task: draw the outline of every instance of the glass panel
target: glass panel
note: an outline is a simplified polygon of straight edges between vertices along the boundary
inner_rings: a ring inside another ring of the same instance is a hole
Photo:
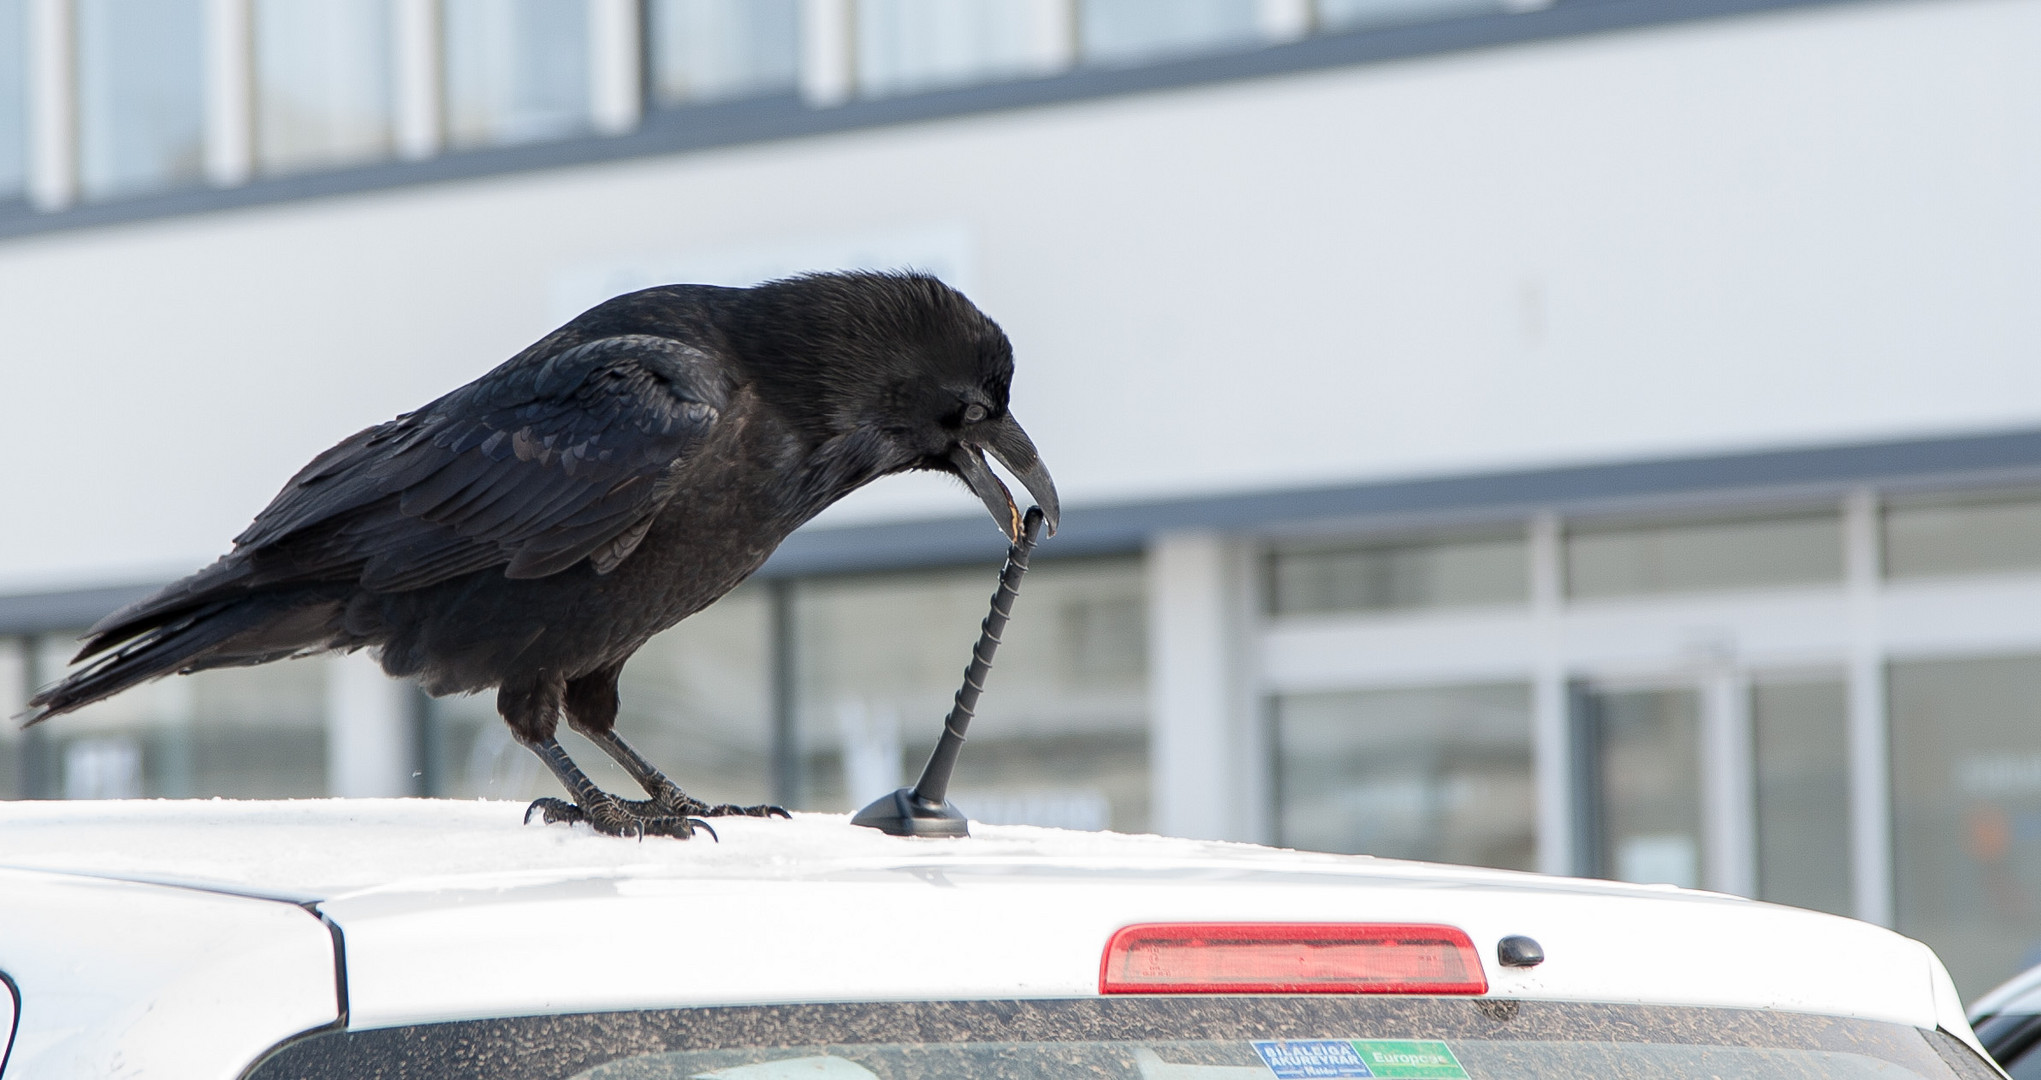
[[[35,728],[43,763],[52,773],[46,781],[50,793],[66,798],[197,797],[266,798],[322,796],[326,792],[325,662],[312,659],[175,676],[143,685]],[[44,639],[40,670],[57,675],[76,646],[68,637]]]
[[[204,111],[204,0],[77,0],[79,158],[81,187],[88,198],[104,198],[196,181],[202,176]]]
[[[1569,595],[1585,598],[1645,593],[1841,582],[1842,546],[1839,515],[1816,514],[1787,517],[1570,530],[1565,544]]]
[[[386,156],[392,147],[391,32],[388,0],[257,0],[254,8],[256,100],[256,150],[260,166],[271,172],[362,162]]]
[[[1752,690],[1760,899],[1846,915],[1852,912],[1851,890],[1846,686],[1840,681],[1759,682]]]
[[[1253,46],[1260,41],[1257,0],[1079,0],[1079,38],[1082,56],[1088,61],[1109,64],[1134,64],[1175,56]]]
[[[0,638],[0,718],[12,718],[24,712],[29,694],[28,651],[20,638]],[[0,722],[0,799],[24,798],[27,763],[24,753],[27,736],[19,721]]]
[[[249,1071],[251,1080],[312,1076],[472,1076],[471,1061],[516,1061],[516,1075],[618,1080],[1158,1080],[1259,1080],[1312,1075],[1633,1080],[1946,1080],[1995,1074],[1954,1036],[1895,1023],[1769,1010],[1510,1000],[1503,1020],[1493,1000],[1370,994],[1309,995],[1138,995],[1025,1001],[938,1001],[642,1010],[431,1023],[384,1029],[322,1030],[290,1042]]]
[[[963,5],[950,0],[860,0],[857,6],[857,69],[861,90],[870,97],[1016,77],[1032,68],[1039,6],[1031,0],[979,0]]]
[[[627,664],[620,682],[618,732],[688,793],[712,802],[761,803],[771,799],[770,601],[764,589],[745,586],[648,642]],[[515,741],[496,711],[493,693],[434,701],[439,795],[523,800],[562,793],[556,781],[533,754]],[[632,798],[640,797],[637,785],[601,751],[562,726],[561,739],[575,761],[607,790]]]
[[[1275,615],[1344,611],[1376,611],[1464,605],[1527,603],[1529,591],[1527,546],[1522,536],[1279,550],[1272,556],[1270,598]]]
[[[2030,493],[2020,496],[1995,495],[1960,499],[1896,503],[1885,512],[1884,531],[1886,574],[1898,577],[2041,569],[2041,500]]]
[[[1531,760],[1530,693],[1525,685],[1490,685],[1282,696],[1276,701],[1280,843],[1291,847],[1528,870],[1535,869],[1535,800]]]
[[[577,1072],[569,1080],[784,1080],[805,1075],[853,1080],[1175,1080],[1241,1080],[1245,1077],[1384,1076],[1517,1080],[1534,1077],[1592,1077],[1610,1080],[1908,1080],[1955,1075],[1916,1050],[1919,1072],[1854,1049],[1756,1048],[1607,1040],[1409,1039],[1404,1029],[1391,1024],[1370,1030],[1338,1029],[1342,1038],[1331,1043],[1231,1040],[1049,1041],[908,1043],[835,1042],[781,1047],[682,1051],[646,1051]]]
[[[1591,696],[1592,735],[1599,772],[1597,779],[1601,831],[1598,874],[1619,880],[1698,887],[1702,881],[1698,727],[1699,695],[1688,688],[1599,692]]]
[[[585,0],[444,0],[445,84],[449,138],[457,147],[513,143],[565,136],[586,128],[589,118],[589,56],[588,15]]]
[[[1894,663],[1890,670],[1898,929],[1931,945],[1947,965],[1967,1000],[2041,959],[2041,656]]]
[[[1318,24],[1321,30],[1334,32],[1400,25],[1502,12],[1510,9],[1498,0],[1317,0]]]
[[[27,127],[27,85],[26,16],[28,0],[0,0],[0,200],[19,197],[24,191],[26,176]]]
[[[952,786],[951,800],[977,821],[1143,831],[1148,821],[1145,624],[1145,593],[1138,559],[1041,563],[1030,571]],[[802,583],[796,592],[797,719],[804,775],[803,809],[856,809],[911,780],[928,756],[967,663],[997,577],[987,568]]]
[[[648,10],[653,92],[661,105],[794,92],[797,84],[799,59],[799,0],[652,0]]]

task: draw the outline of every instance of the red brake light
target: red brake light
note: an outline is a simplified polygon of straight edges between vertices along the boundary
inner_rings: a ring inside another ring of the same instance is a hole
[[[1362,924],[1186,923],[1133,925],[1117,931],[1108,944],[1101,965],[1100,993],[1324,993],[1483,994],[1488,985],[1472,940],[1460,929],[1443,925]]]

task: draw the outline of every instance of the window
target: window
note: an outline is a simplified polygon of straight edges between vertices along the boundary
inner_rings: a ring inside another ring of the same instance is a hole
[[[1132,65],[1186,55],[1250,47],[1260,42],[1257,0],[1079,0],[1079,41],[1085,61],[1110,65]]]
[[[19,198],[25,190],[27,151],[27,0],[0,0],[0,201]]]
[[[567,136],[587,128],[589,122],[590,92],[588,13],[584,0],[443,0],[446,113],[450,142],[461,147],[517,143]]]
[[[1843,682],[1832,680],[1764,681],[1754,685],[1751,701],[1755,766],[1759,899],[1846,915],[1852,914],[1850,855],[1847,696]]]
[[[11,718],[22,712],[31,693],[28,652],[24,638],[0,637],[0,712]],[[23,789],[27,764],[25,757],[27,734],[18,722],[0,723],[0,799],[23,798],[29,793]]]
[[[1591,862],[1599,876],[1626,881],[1700,887],[1703,880],[1699,775],[1699,697],[1691,688],[1589,691],[1584,697],[1582,741],[1593,765],[1584,789],[1594,800],[1588,819],[1596,824]]]
[[[2030,493],[2012,495],[2003,494],[1894,501],[1884,515],[1884,544],[1887,575],[1895,578],[2002,571],[2041,570],[2041,499]]]
[[[1291,695],[1275,701],[1279,842],[1285,846],[1528,870],[1536,867],[1529,688],[1519,684]]]
[[[871,97],[1011,78],[1045,69],[1061,51],[1045,38],[1056,31],[1044,5],[1027,0],[979,0],[963,5],[950,0],[862,0],[857,6],[857,73],[862,92]]]
[[[1931,945],[1947,965],[1966,1000],[2041,959],[2041,657],[2012,657],[1901,662],[1890,666],[1890,703],[1898,929]]]
[[[951,800],[976,820],[1141,831],[1148,821],[1145,624],[1145,594],[1138,560],[1042,562],[1030,571],[952,785]],[[934,744],[977,636],[996,578],[989,568],[800,582],[794,604],[798,746],[803,768],[802,808],[852,810],[913,780]]]
[[[76,9],[80,186],[86,198],[109,198],[195,182],[203,175],[204,98],[204,0],[78,0]]]
[[[652,92],[659,105],[672,105],[795,92],[800,57],[798,0],[652,0],[647,9]]]
[[[1271,561],[1270,601],[1273,614],[1380,611],[1465,605],[1526,603],[1529,591],[1527,546],[1521,535],[1339,546],[1299,546],[1277,550]]]
[[[261,798],[322,796],[326,791],[325,662],[300,660],[247,668],[222,669],[148,683],[35,729],[15,742],[18,749],[28,751],[26,795],[71,798],[197,797]],[[37,682],[53,682],[77,647],[69,635],[52,635],[38,640]]]
[[[392,136],[391,25],[388,0],[257,0],[253,9],[256,90],[256,155],[264,171],[277,172],[351,164],[383,157],[390,153]]]
[[[1842,543],[1839,515],[1828,513],[1732,520],[1607,527],[1593,526],[1570,530],[1565,547],[1568,594],[1581,598],[1732,588],[1839,583],[1842,575]]]
[[[1408,24],[1507,11],[1513,8],[1499,0],[1317,0],[1317,16],[1320,29],[1337,32]]]
[[[422,1080],[475,1075],[477,1061],[506,1063],[489,1075],[587,1080],[685,1080],[816,1076],[853,1080],[1148,1080],[1276,1076],[1254,1043],[1279,1035],[1335,1035],[1344,1040],[1395,1040],[1394,1046],[1355,1046],[1370,1059],[1313,1071],[1385,1076],[1650,1078],[1654,1080],[1813,1080],[1947,1080],[1994,1075],[1965,1045],[1945,1033],[1894,1023],[1769,1010],[1528,1000],[1510,1002],[1504,1015],[1486,998],[1314,993],[1296,996],[1134,995],[1022,1001],[921,1001],[631,1010],[449,1021],[380,1028],[326,1027],[287,1042],[250,1069],[251,1080],[289,1080],[309,1076],[404,1076]],[[1411,1050],[1438,1052],[1414,1062]]]
[[[763,588],[746,585],[649,641],[627,664],[620,680],[619,734],[684,790],[711,803],[753,804],[771,801],[771,597]],[[437,795],[519,799],[563,795],[555,779],[529,750],[515,741],[496,711],[494,693],[442,699],[432,702]],[[560,736],[575,761],[604,788],[629,799],[641,797],[638,785],[600,750],[562,726]]]

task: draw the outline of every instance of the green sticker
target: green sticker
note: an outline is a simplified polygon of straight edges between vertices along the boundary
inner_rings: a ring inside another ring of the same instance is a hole
[[[1445,1042],[1425,1040],[1354,1040],[1351,1045],[1375,1078],[1438,1078],[1442,1080],[1467,1080],[1468,1075]]]

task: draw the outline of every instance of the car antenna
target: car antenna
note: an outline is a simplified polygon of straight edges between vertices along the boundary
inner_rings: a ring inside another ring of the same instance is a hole
[[[852,818],[853,824],[874,828],[893,836],[960,837],[969,835],[967,817],[945,798],[949,782],[1005,628],[1032,550],[1039,540],[1045,517],[1038,506],[1028,509],[1017,539],[1010,545],[1000,579],[971,658],[937,743],[915,786],[902,788],[869,804]]]

